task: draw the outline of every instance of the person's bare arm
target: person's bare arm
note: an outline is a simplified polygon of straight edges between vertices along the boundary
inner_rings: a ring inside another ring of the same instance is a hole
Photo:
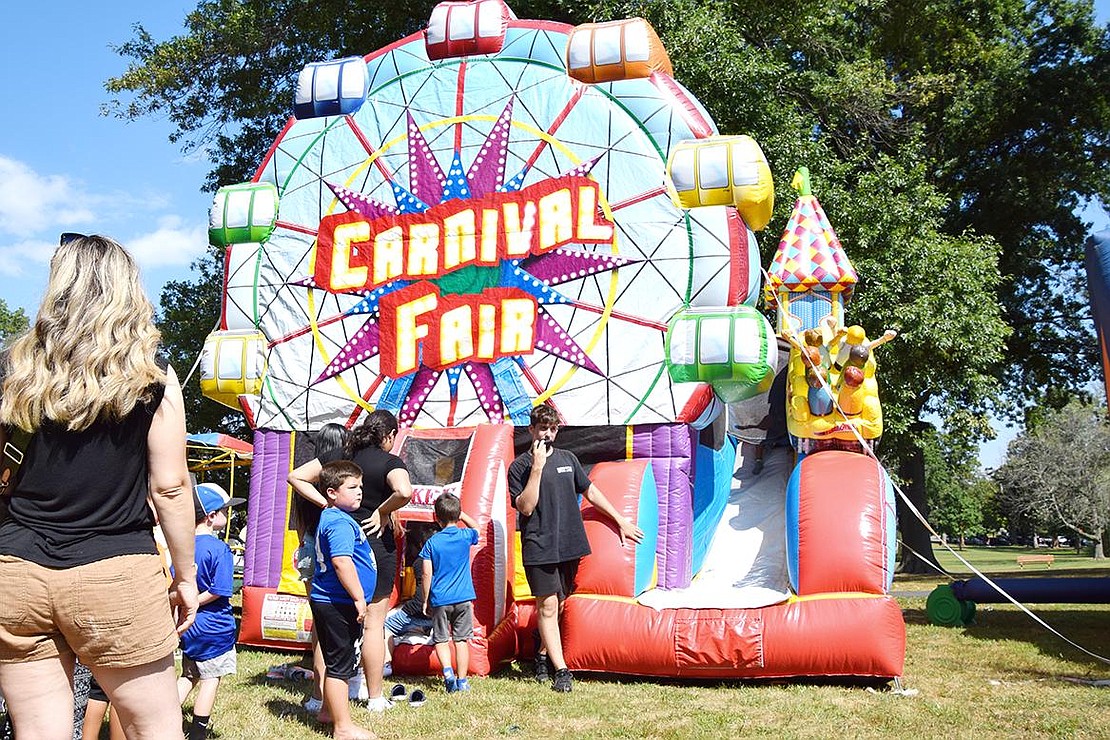
[[[339,581],[353,600],[358,617],[358,622],[363,622],[366,610],[366,602],[365,597],[352,556],[332,556],[331,563]]]
[[[391,490],[390,496],[366,519],[362,523],[364,531],[371,536],[376,536],[382,528],[382,523],[395,511],[408,504],[412,497],[412,487],[408,471],[404,468],[397,468],[387,473],[386,480]]]
[[[171,603],[178,607],[177,620],[179,633],[184,632],[194,620],[198,604],[194,556],[195,536],[195,520],[192,488],[186,461],[185,440],[186,432],[182,393],[177,377],[172,368],[168,368],[164,396],[155,413],[148,435],[148,458],[150,498],[154,506],[175,567],[170,589]]]
[[[328,504],[326,497],[321,494],[314,485],[318,483],[322,465],[317,457],[292,470],[287,478],[287,482],[297,494],[322,508],[326,508]]]
[[[460,511],[459,521],[463,523],[467,528],[478,530],[478,525],[477,521],[470,516],[464,512]]]
[[[430,557],[422,559],[422,568],[423,572],[421,585],[423,609],[422,613],[427,616],[430,616],[430,609],[429,605],[430,593],[430,586],[433,574],[433,568]]]
[[[595,508],[603,513],[617,525],[622,545],[628,540],[638,543],[644,539],[644,531],[634,524],[618,512],[596,486],[592,482],[583,495]]]
[[[538,439],[532,442],[532,464],[528,479],[522,491],[516,500],[516,508],[523,515],[530,516],[538,503],[540,482],[542,477],[543,468],[549,456],[549,448]]]

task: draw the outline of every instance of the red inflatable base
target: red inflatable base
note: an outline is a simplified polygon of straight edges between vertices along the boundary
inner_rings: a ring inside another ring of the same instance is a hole
[[[495,672],[507,664],[515,657],[517,648],[516,631],[516,616],[514,612],[499,623],[488,637],[481,633],[480,625],[475,624],[475,635],[469,640],[470,660],[468,674],[483,676]],[[399,643],[394,648],[392,661],[394,672],[399,675],[441,675],[442,668],[432,645],[414,645]]]
[[[571,670],[692,678],[773,678],[806,676],[895,678],[902,675],[905,655],[905,628],[901,609],[892,596],[837,594],[801,599],[756,609],[670,609],[658,611],[629,601],[572,596],[566,603],[562,626],[565,658]]]
[[[311,628],[311,613],[307,598],[289,594],[280,594],[273,588],[244,586],[242,590],[242,612],[238,643],[242,645],[296,651],[302,651],[310,647],[308,633]]]

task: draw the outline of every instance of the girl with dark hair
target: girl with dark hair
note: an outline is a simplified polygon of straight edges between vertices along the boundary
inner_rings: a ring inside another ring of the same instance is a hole
[[[397,543],[391,515],[409,502],[413,493],[408,472],[400,458],[390,453],[396,439],[399,424],[391,412],[379,409],[370,413],[360,426],[351,431],[344,449],[321,454],[289,473],[288,482],[299,495],[323,508],[328,502],[316,487],[323,464],[338,459],[352,459],[363,471],[363,496],[360,508],[350,514],[360,523],[369,537],[378,572],[377,586],[368,606],[364,623],[362,658],[369,697],[368,710],[381,712],[393,705],[383,694],[383,674],[385,658],[384,624],[397,572]]]

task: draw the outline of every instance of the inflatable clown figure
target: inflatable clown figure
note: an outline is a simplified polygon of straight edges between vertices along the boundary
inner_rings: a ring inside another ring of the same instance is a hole
[[[756,308],[761,286],[756,234],[772,217],[773,185],[764,154],[749,137],[720,137],[704,107],[674,78],[664,45],[644,19],[572,26],[519,18],[500,0],[437,4],[425,29],[368,55],[310,63],[300,72],[292,116],[249,182],[219,190],[211,212],[210,238],[226,249],[222,320],[206,346],[202,385],[209,396],[241,410],[255,432],[241,641],[293,647],[307,640],[303,589],[293,559],[298,545],[287,473],[314,456],[313,433],[329,421],[355,426],[374,408],[394,411],[403,426],[395,447],[414,480],[414,500],[400,511],[401,539],[413,524],[431,521],[433,501],[445,492],[455,492],[480,529],[471,567],[477,592],[471,671],[486,674],[529,650],[535,617],[520,563],[515,513],[509,502],[505,470],[526,443],[529,412],[540,403],[555,408],[563,424],[558,443],[577,454],[613,505],[648,534],[640,545],[623,547],[616,531],[583,504],[592,554],[584,559],[565,616],[566,657],[572,669],[675,676],[900,675],[904,650],[901,613],[885,591],[885,528],[874,542],[856,537],[835,547],[849,562],[789,576],[791,557],[822,565],[825,539],[851,528],[852,517],[881,516],[882,470],[859,455],[850,464],[861,483],[838,501],[835,515],[801,523],[793,551],[786,532],[786,476],[767,489],[764,517],[750,511],[755,530],[734,529],[737,448],[726,432],[725,404],[766,397],[781,368],[774,329]],[[439,671],[431,646],[400,644],[393,653],[394,670],[411,674]],[[691,594],[694,578],[719,584],[707,597]],[[408,597],[413,581],[401,571],[394,599]],[[754,530],[775,543],[759,561]],[[829,591],[855,593],[851,599],[819,599]]]

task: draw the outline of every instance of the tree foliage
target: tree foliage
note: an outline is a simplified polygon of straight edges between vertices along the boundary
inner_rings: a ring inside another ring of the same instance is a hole
[[[28,318],[21,307],[11,310],[4,300],[0,297],[0,348],[5,347],[9,341],[26,330],[29,324]]]
[[[1106,407],[1076,400],[1059,409],[1045,411],[1037,425],[1011,442],[1006,461],[997,474],[1003,488],[1003,504],[1011,515],[1031,517],[1054,528],[1061,526],[1096,542],[1096,557],[1104,557],[1103,540],[1110,522],[1110,425],[1106,421]]]
[[[926,490],[931,522],[937,531],[957,538],[962,549],[967,536],[980,534],[985,531],[985,515],[994,493],[994,482],[979,475],[975,449],[960,439],[934,432],[923,437],[922,444],[926,470]]]
[[[817,194],[862,278],[848,314],[874,334],[895,327],[902,337],[879,352],[886,433],[880,451],[899,471],[919,507],[926,506],[919,442],[922,420],[935,413],[947,429],[974,438],[990,435],[987,410],[1005,411],[999,389],[1008,389],[1014,410],[1049,387],[1080,387],[1097,370],[1096,346],[1085,316],[1083,290],[1075,290],[1085,226],[1074,211],[1087,199],[1107,200],[1110,189],[1110,29],[1095,26],[1089,0],[983,0],[971,4],[937,0],[677,0],[642,1],[510,0],[518,16],[580,22],[638,16],[648,18],[670,52],[676,76],[706,105],[723,133],[746,133],[760,141],[775,174],[778,207],[762,242],[766,265],[795,198],[788,185],[796,166],[808,165]],[[188,149],[206,148],[215,163],[206,187],[248,180],[291,110],[294,75],[306,62],[373,51],[423,26],[435,1],[267,0],[200,0],[180,37],[157,41],[140,26],[118,52],[132,61],[125,73],[108,81],[109,111],[127,118],[163,114],[177,126],[173,137]]]
[[[186,416],[190,432],[199,433],[216,431],[236,435],[247,430],[242,414],[202,396],[195,371],[187,383],[186,377],[197,362],[206,337],[218,324],[221,300],[223,261],[215,249],[206,257],[195,261],[192,266],[197,281],[171,281],[163,287],[157,319],[158,326],[162,333],[162,348],[182,382]]]

